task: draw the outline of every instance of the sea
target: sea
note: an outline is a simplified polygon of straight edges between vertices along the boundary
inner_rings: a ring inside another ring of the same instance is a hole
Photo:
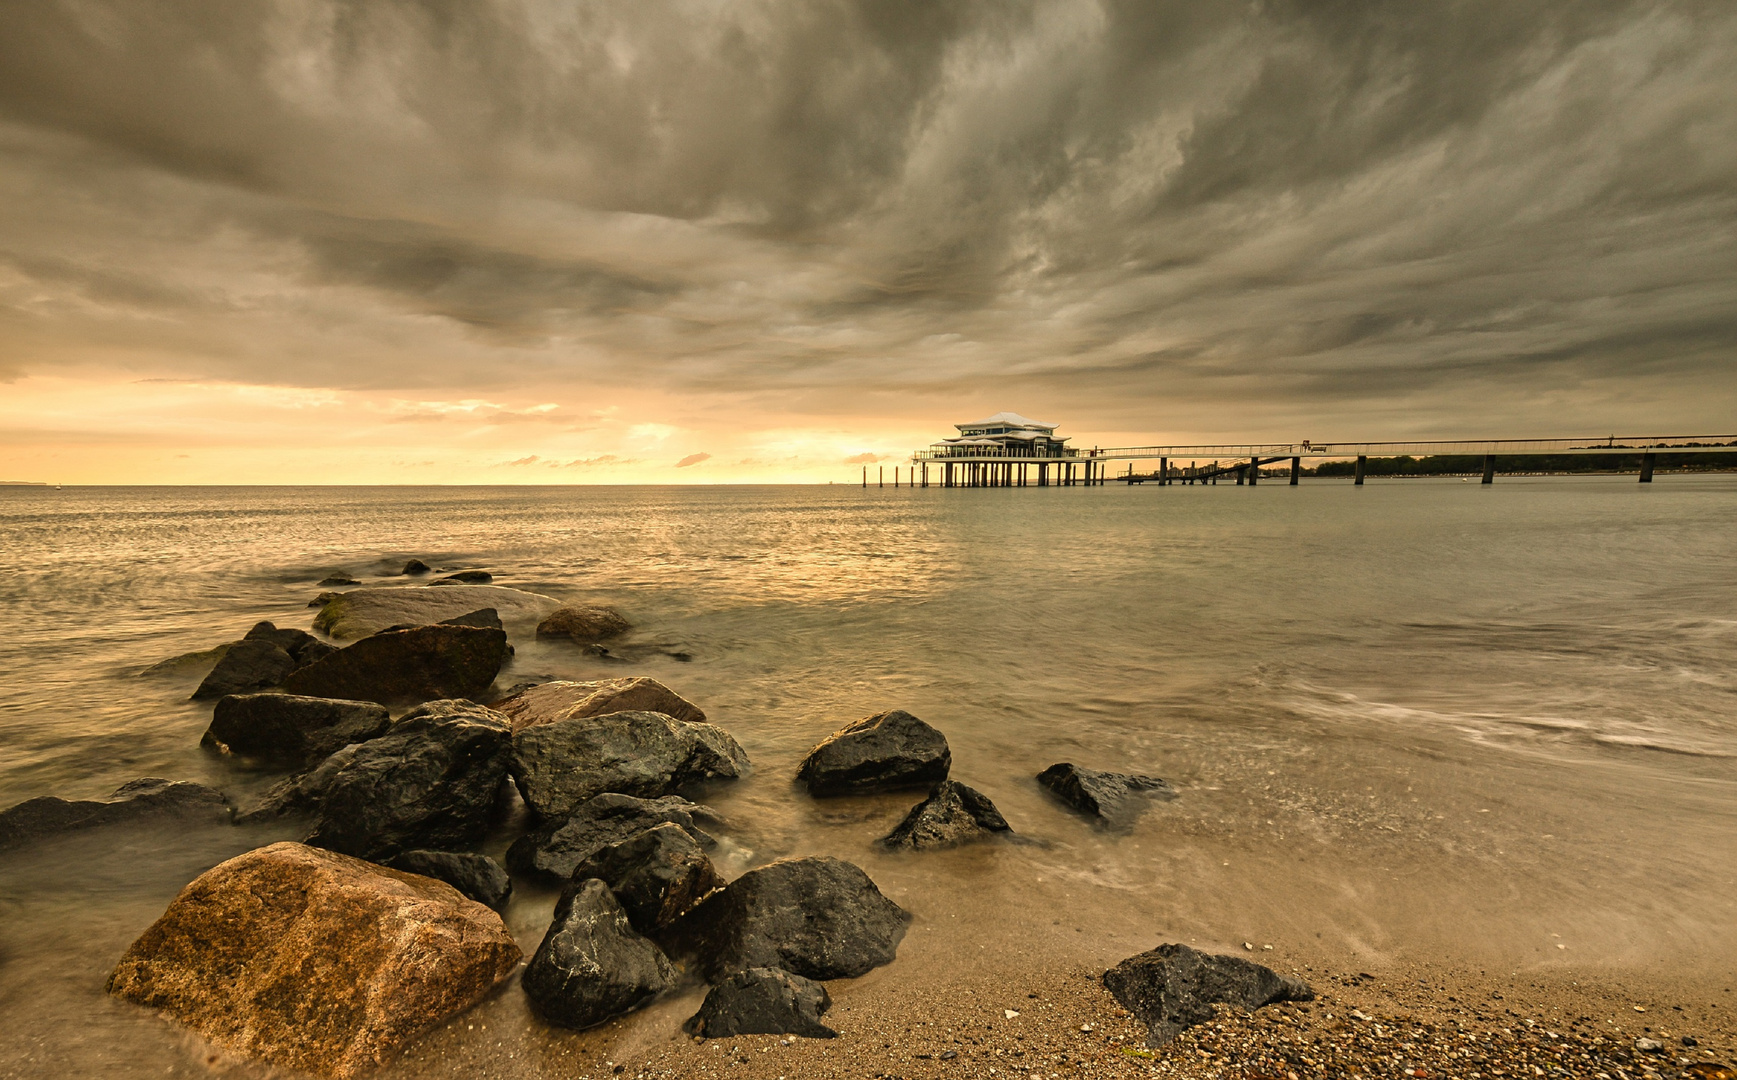
[[[94,799],[139,776],[200,781],[247,805],[281,777],[242,770],[199,746],[212,707],[189,699],[200,673],[140,674],[163,660],[239,638],[256,621],[310,628],[320,579],[342,570],[370,585],[422,587],[398,573],[407,559],[492,573],[497,584],[621,609],[636,628],[601,657],[509,624],[516,654],[498,681],[652,676],[698,704],[747,749],[750,775],[695,792],[724,818],[719,866],[727,877],[783,855],[828,854],[855,861],[915,917],[897,962],[868,977],[943,982],[953,973],[1099,966],[1169,940],[1290,964],[1436,962],[1514,972],[1661,973],[1718,984],[1737,949],[1737,476],[1661,474],[1652,485],[1617,476],[1410,479],[1203,486],[982,489],[835,486],[0,488],[0,807],[39,795]],[[295,833],[274,828],[96,829],[0,856],[0,1076],[195,1075],[218,1070],[188,1033],[102,991],[112,965],[188,881],[225,858]],[[875,844],[916,801],[911,794],[816,801],[792,783],[800,757],[834,729],[889,708],[913,712],[949,737],[954,777],[989,795],[1014,828],[1011,839],[939,852],[889,854]],[[1033,778],[1054,762],[1163,777],[1179,791],[1122,831],[1102,828],[1052,799]],[[505,918],[529,954],[546,927],[555,893],[521,882]],[[526,1038],[537,1023],[509,991],[484,1014]],[[513,837],[510,822],[483,847],[498,857]]]

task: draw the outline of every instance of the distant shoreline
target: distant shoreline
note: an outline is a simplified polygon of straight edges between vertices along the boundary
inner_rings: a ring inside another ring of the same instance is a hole
[[[10,480],[8,481],[0,481],[0,486],[36,486],[45,487],[49,486],[46,482],[26,481],[20,481]]]

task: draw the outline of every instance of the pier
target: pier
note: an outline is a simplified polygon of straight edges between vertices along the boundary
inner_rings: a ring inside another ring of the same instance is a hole
[[[1482,484],[1493,484],[1501,460],[1594,456],[1633,459],[1640,483],[1651,483],[1661,458],[1711,454],[1737,455],[1737,435],[1646,435],[1575,438],[1377,442],[1222,444],[1076,448],[1054,433],[1057,427],[1005,412],[981,421],[956,425],[961,433],[913,454],[906,486],[977,487],[1101,486],[1107,483],[1174,485],[1215,484],[1221,479],[1250,487],[1260,481],[1265,466],[1288,463],[1288,473],[1275,478],[1298,486],[1306,463],[1350,462],[1352,485],[1363,486],[1370,458],[1464,458],[1478,466]],[[1112,462],[1128,462],[1125,472],[1112,472]],[[1152,462],[1149,471],[1137,471],[1136,463]]]

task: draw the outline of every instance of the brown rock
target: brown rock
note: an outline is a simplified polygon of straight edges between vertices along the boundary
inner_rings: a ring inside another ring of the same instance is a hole
[[[188,885],[124,955],[108,982],[109,993],[164,1012],[217,1044],[274,1064],[334,1077],[350,1077],[383,1064],[419,1034],[475,1003],[515,970],[522,954],[497,914],[441,882],[286,841],[248,852],[210,870]]]
[[[555,681],[534,686],[494,704],[492,708],[510,718],[515,733],[526,728],[548,723],[562,717],[585,717],[632,711],[659,712],[681,721],[704,723],[707,717],[700,708],[653,678],[634,677],[581,682]]]
[[[569,605],[554,611],[539,624],[536,631],[538,637],[565,637],[581,644],[595,643],[625,633],[633,627],[615,608],[605,606]]]

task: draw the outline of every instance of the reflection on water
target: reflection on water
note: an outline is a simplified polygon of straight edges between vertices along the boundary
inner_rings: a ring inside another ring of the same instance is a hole
[[[730,820],[728,874],[782,854],[827,852],[856,860],[919,918],[899,963],[909,977],[962,965],[1113,958],[1160,936],[1539,964],[1673,965],[1695,971],[1734,951],[1737,570],[1728,554],[1737,480],[1671,477],[1646,488],[1618,478],[1529,479],[1484,487],[1422,481],[1239,488],[979,490],[820,488],[586,489],[0,489],[0,805],[43,793],[89,798],[141,774],[203,780],[246,800],[274,777],[240,773],[197,749],[210,707],[185,700],[198,676],[135,677],[154,661],[235,638],[257,619],[308,627],[316,581],[337,568],[382,582],[412,555],[447,568],[486,567],[503,584],[620,605],[640,628],[624,666],[515,630],[516,658],[502,677],[646,674],[669,682],[738,736],[756,763],[748,780],[704,794]],[[0,868],[0,989],[0,1073],[176,1070],[193,1058],[168,1028],[100,995],[117,954],[196,872],[263,839],[231,829],[180,836],[94,834],[8,858]],[[1029,843],[899,857],[872,848],[911,797],[812,802],[788,782],[800,754],[841,723],[889,707],[909,708],[949,734],[958,778],[988,793]],[[1055,760],[1162,774],[1183,791],[1124,835],[1104,834],[1055,807],[1031,777]],[[508,917],[528,949],[538,940],[553,897],[525,888]],[[522,1027],[522,1003],[511,993],[484,1007]]]

